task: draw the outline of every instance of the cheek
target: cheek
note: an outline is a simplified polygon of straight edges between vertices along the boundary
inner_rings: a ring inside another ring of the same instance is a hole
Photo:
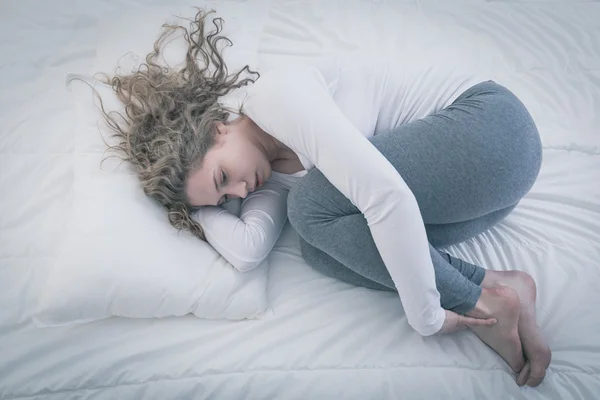
[[[259,149],[259,148],[252,144],[248,144],[247,146],[240,147],[238,154],[238,159],[234,161],[236,161],[244,164],[248,168],[256,168],[256,166],[261,165],[267,161],[265,156]]]
[[[195,171],[197,172],[190,174],[186,180],[184,190],[188,201],[193,204],[203,204],[207,202],[206,195],[206,190],[203,186],[204,179],[203,177],[203,173],[199,171]]]
[[[188,177],[186,180],[184,187],[184,193],[186,198],[189,203],[195,204],[197,200],[194,195],[196,191],[194,190],[195,184],[192,178]]]

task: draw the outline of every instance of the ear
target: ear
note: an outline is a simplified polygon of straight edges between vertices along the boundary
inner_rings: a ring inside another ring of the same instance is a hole
[[[227,134],[227,125],[222,122],[217,122],[216,125],[216,133],[219,134]]]

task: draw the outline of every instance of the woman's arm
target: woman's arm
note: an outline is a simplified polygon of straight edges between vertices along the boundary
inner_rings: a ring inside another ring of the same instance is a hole
[[[278,139],[295,151],[312,161],[333,185],[349,199],[365,216],[375,243],[397,289],[405,310],[409,324],[422,335],[430,335],[439,331],[445,321],[445,313],[440,304],[440,295],[436,288],[433,265],[430,257],[425,228],[416,199],[400,175],[385,157],[357,130],[336,105],[327,89],[326,83],[318,70],[304,67],[271,70],[263,75],[250,88],[245,108],[246,114],[264,130]]]
[[[204,230],[208,243],[212,246],[229,262],[239,271],[244,272],[254,269],[267,257],[280,235],[287,218],[287,201],[288,189],[279,183],[269,180],[260,188],[250,194],[242,200],[240,213],[239,217],[221,206],[209,206],[201,207],[193,217],[200,223]]]

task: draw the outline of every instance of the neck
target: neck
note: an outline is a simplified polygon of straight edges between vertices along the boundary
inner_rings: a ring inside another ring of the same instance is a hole
[[[259,146],[263,151],[270,163],[278,159],[284,158],[286,152],[286,148],[287,147],[263,130],[247,116],[243,116],[241,121],[239,122],[247,126],[249,132],[253,133]]]

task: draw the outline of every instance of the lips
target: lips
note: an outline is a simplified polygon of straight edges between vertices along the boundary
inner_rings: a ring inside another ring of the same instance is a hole
[[[256,182],[255,187],[260,187],[262,184],[260,177],[257,173],[256,176]]]

